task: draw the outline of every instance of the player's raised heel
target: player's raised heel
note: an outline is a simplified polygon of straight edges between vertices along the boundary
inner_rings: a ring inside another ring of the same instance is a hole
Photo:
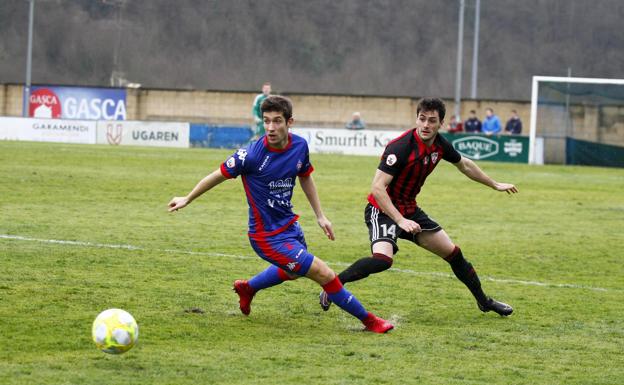
[[[369,312],[368,315],[362,322],[365,326],[365,330],[381,334],[386,333],[394,328],[394,325],[387,321],[374,315],[374,314]]]
[[[329,298],[327,293],[324,290],[320,292],[319,297],[319,303],[323,311],[328,311],[332,303],[332,302]]]
[[[509,305],[505,303],[495,300],[489,297],[485,304],[478,303],[479,308],[482,312],[486,312],[493,311],[502,316],[510,316],[513,312],[513,308]]]
[[[251,311],[251,302],[255,294],[254,290],[249,286],[248,281],[244,280],[236,280],[233,285],[233,289],[239,296],[239,305],[241,312],[245,315],[249,315]]]

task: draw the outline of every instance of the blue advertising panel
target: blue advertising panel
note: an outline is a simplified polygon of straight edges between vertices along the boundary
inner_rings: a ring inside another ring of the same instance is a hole
[[[74,119],[89,120],[126,120],[126,89],[79,87],[51,86],[32,86],[29,100],[29,116],[40,118]]]
[[[253,131],[250,126],[246,125],[240,126],[226,125],[218,125],[190,123],[190,134],[189,139],[191,147],[227,148],[232,149],[243,147],[248,144],[253,136]]]

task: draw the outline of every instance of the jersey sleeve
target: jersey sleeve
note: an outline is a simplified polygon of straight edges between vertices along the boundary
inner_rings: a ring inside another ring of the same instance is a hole
[[[439,142],[443,150],[443,154],[442,158],[447,161],[451,163],[458,163],[461,159],[461,155],[445,138],[440,135],[438,135],[440,142]]]
[[[243,148],[239,149],[233,154],[224,162],[220,165],[221,172],[223,176],[229,179],[235,178],[239,176],[245,174],[245,163],[247,155],[247,149]]]
[[[297,175],[300,177],[306,177],[310,175],[314,170],[314,168],[311,163],[309,157],[309,149],[306,142],[305,151],[305,155],[303,163],[302,161],[302,166],[299,170]]]
[[[397,176],[404,167],[407,162],[410,152],[408,145],[404,140],[397,140],[397,141],[389,143],[386,147],[382,156],[378,169],[393,176]]]

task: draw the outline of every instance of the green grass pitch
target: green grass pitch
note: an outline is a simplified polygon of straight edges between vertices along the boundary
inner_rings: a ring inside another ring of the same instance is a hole
[[[360,323],[335,307],[323,314],[317,303],[318,286],[308,279],[289,282],[256,295],[250,317],[241,316],[231,285],[235,279],[248,278],[267,266],[251,249],[246,238],[247,208],[240,180],[227,181],[183,210],[169,215],[165,206],[173,195],[183,195],[231,154],[227,150],[142,148],[11,142],[0,142],[0,384],[525,384],[621,384],[624,377],[624,252],[624,169],[515,165],[481,162],[481,167],[497,180],[516,184],[521,192],[512,197],[472,182],[444,161],[430,177],[419,197],[419,205],[444,227],[478,271],[487,293],[516,307],[510,318],[480,313],[468,290],[452,276],[447,263],[404,241],[392,270],[347,286],[368,309],[395,322],[396,329],[385,336],[362,332]],[[337,238],[334,243],[325,239],[299,186],[295,190],[295,211],[300,214],[310,251],[327,261],[337,272],[369,252],[362,210],[377,163],[377,158],[312,154],[314,175],[326,214],[333,223]],[[98,313],[113,306],[129,311],[140,325],[139,344],[125,355],[111,356],[97,350],[90,337],[91,324]],[[205,310],[204,314],[185,312],[194,306]]]

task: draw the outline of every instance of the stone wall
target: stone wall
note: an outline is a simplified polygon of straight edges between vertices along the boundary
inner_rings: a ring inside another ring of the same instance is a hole
[[[256,92],[231,92],[145,89],[127,89],[127,116],[129,120],[150,120],[224,124],[252,124],[251,108]],[[402,130],[413,126],[418,98],[332,95],[289,94],[293,102],[296,125],[302,127],[344,127],[354,111],[359,111],[370,129]],[[595,106],[573,105],[567,133],[563,123],[564,115],[560,108],[542,110],[538,124],[538,135],[561,137],[568,135],[581,139],[624,146],[624,107],[603,107],[600,112]],[[504,125],[513,109],[517,110],[523,123],[523,135],[529,135],[530,103],[518,101],[464,100],[461,105],[461,117],[466,120],[470,110],[476,110],[479,117],[483,119],[486,107],[492,107]],[[0,85],[0,116],[22,116],[22,95],[23,89],[21,85]],[[445,99],[447,106],[447,122],[454,111],[454,101]]]
[[[142,89],[127,89],[127,116],[129,120],[153,120],[240,124],[252,124],[251,107],[256,93],[248,92],[231,92]],[[413,126],[416,108],[419,98],[331,95],[290,94],[294,107],[294,116],[298,125],[308,127],[343,127],[350,119],[353,112],[359,111],[370,129],[403,129]],[[467,100],[462,102],[461,118],[465,119],[471,109],[475,109],[480,118],[485,117],[485,107],[492,107],[504,123],[508,118],[512,109],[517,109],[526,127],[525,131],[528,135],[529,102],[508,102],[481,100]],[[22,116],[22,85],[0,85],[0,116]],[[455,103],[451,100],[444,100],[447,104],[447,121],[453,113]]]

